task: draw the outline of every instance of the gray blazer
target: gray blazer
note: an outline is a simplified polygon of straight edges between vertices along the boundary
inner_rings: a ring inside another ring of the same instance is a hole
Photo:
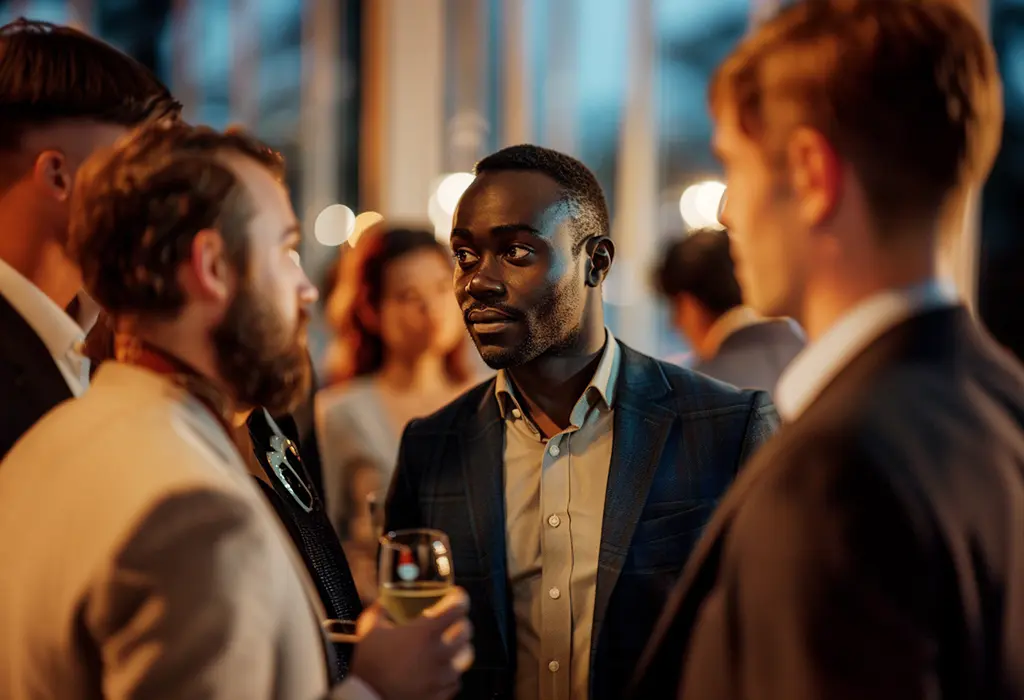
[[[699,362],[693,366],[694,370],[741,388],[773,391],[784,369],[803,348],[805,343],[802,333],[792,322],[785,320],[769,320],[741,328],[725,338],[715,356],[709,360]]]
[[[33,427],[0,465],[0,527],[6,534],[0,542],[0,698],[121,699],[312,700],[327,694],[326,648],[320,630],[321,606],[302,564],[277,519],[255,487],[225,430],[196,400],[154,372],[110,362],[101,368],[85,397],[64,403]]]

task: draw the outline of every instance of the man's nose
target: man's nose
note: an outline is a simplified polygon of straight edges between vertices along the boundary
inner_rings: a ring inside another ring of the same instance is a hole
[[[319,298],[319,293],[316,287],[309,279],[303,270],[299,290],[299,297],[300,301],[303,305],[310,306],[316,303]]]
[[[468,293],[472,298],[480,300],[490,299],[502,297],[506,294],[506,289],[503,281],[483,267],[471,276],[467,284],[466,289]]]

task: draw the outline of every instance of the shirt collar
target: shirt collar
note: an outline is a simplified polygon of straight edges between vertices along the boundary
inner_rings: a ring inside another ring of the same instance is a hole
[[[621,360],[621,351],[618,344],[610,330],[606,328],[606,339],[599,362],[593,376],[572,410],[570,418],[573,425],[577,428],[581,426],[586,415],[594,405],[602,404],[609,410],[613,404]],[[522,408],[513,383],[505,370],[499,370],[495,380],[495,393],[502,418],[508,420],[508,414],[518,410],[521,414],[515,417],[523,417],[527,414]]]
[[[727,311],[718,318],[709,329],[703,342],[702,353],[710,357],[716,355],[725,339],[742,329],[760,323],[765,320],[751,308],[741,305]]]
[[[774,400],[781,417],[789,422],[797,419],[839,373],[846,366],[871,343],[893,327],[914,316],[934,309],[953,306],[957,303],[955,292],[934,279],[910,288],[888,290],[872,296],[861,302],[836,322],[827,332],[797,355],[781,376],[774,393]]]
[[[40,289],[0,258],[0,293],[41,339],[52,356],[57,359],[64,357],[85,339],[83,330],[69,315]]]

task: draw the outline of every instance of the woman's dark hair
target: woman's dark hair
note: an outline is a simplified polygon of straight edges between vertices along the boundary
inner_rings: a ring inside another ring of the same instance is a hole
[[[326,318],[335,335],[325,364],[328,384],[342,383],[353,378],[377,373],[383,365],[385,349],[379,333],[367,327],[360,315],[360,309],[366,305],[375,310],[380,308],[386,271],[391,263],[413,252],[433,251],[447,260],[449,254],[430,231],[405,228],[388,228],[378,225],[365,231],[354,247],[346,247],[339,258],[336,274],[331,276],[334,283],[326,305]],[[466,343],[461,341],[447,354],[445,365],[449,378],[455,382],[463,382],[471,376],[465,355]]]

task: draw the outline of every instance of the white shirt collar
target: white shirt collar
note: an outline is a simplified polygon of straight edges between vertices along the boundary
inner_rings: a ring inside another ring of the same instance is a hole
[[[7,263],[0,258],[0,293],[33,330],[44,344],[67,380],[73,393],[80,394],[88,380],[88,367],[79,351],[84,338],[84,331],[68,314],[41,290]]]
[[[934,279],[911,288],[888,290],[872,296],[861,302],[836,322],[824,335],[801,351],[781,375],[774,394],[774,401],[782,419],[791,422],[796,420],[838,374],[845,367],[870,344],[890,329],[913,316],[938,308],[953,306],[957,303],[956,293]]]

